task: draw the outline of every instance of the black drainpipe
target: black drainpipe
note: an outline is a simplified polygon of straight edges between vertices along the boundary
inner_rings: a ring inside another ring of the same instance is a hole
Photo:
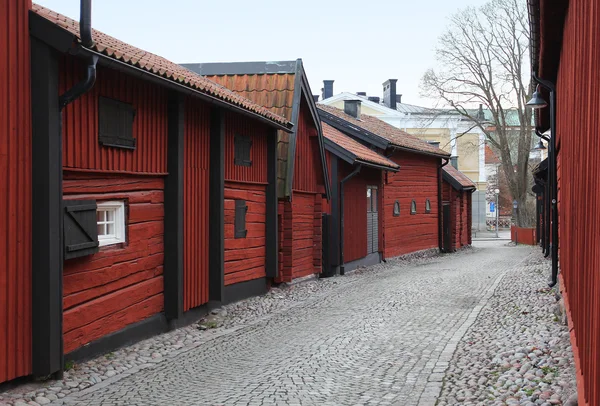
[[[441,158],[446,160],[445,162],[440,164],[438,168],[438,245],[441,252],[443,249],[443,242],[442,237],[443,233],[443,229],[442,200],[442,168],[450,162],[450,158]]]
[[[61,111],[69,104],[80,97],[92,88],[96,79],[96,67],[99,56],[93,55],[87,59],[87,74],[85,78],[76,84],[59,97],[59,104]],[[93,45],[91,25],[91,0],[81,0],[80,5],[80,29],[81,45],[86,48],[91,48]]]
[[[87,70],[87,74],[85,78],[63,94],[59,96],[59,139],[56,141],[59,142],[59,157],[58,161],[62,163],[62,131],[63,127],[62,118],[62,111],[68,104],[76,100],[93,87],[96,79],[96,65],[99,57],[94,55],[88,58]],[[93,45],[91,30],[91,0],[81,0],[80,7],[80,33],[82,45],[89,48]],[[62,379],[64,367],[64,355],[61,358],[61,369],[56,374],[56,379]],[[62,199],[59,203],[60,214],[64,211]],[[62,193],[62,172],[60,175],[59,187]],[[62,260],[61,258],[60,277],[62,281]],[[63,232],[62,224],[58,234],[62,236]],[[61,338],[61,354],[63,351],[63,343]],[[63,310],[61,301],[60,311],[62,315]],[[63,296],[62,287],[59,297]],[[61,316],[60,321],[62,331],[62,318]]]
[[[340,185],[340,275],[345,275],[344,250],[344,199],[344,183],[346,182],[359,173],[362,167],[359,165],[347,176],[341,180]]]

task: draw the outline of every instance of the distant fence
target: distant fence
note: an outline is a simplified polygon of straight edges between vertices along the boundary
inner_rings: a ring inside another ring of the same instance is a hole
[[[508,216],[501,216],[498,220],[498,228],[501,229],[510,229],[512,221],[512,217]],[[486,217],[486,229],[489,230],[495,230],[496,226],[496,219],[492,217],[488,217],[487,219]]]

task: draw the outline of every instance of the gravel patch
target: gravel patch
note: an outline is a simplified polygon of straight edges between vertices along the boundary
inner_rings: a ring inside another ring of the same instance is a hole
[[[0,406],[41,405],[51,403],[82,391],[88,391],[93,387],[102,383],[106,385],[144,369],[153,368],[160,364],[216,338],[273,315],[286,312],[293,307],[302,305],[305,301],[339,288],[342,284],[367,283],[366,279],[375,278],[378,272],[397,267],[411,266],[430,263],[443,255],[434,250],[428,250],[396,258],[372,267],[360,268],[343,276],[323,279],[310,279],[298,283],[284,284],[274,287],[265,295],[254,297],[216,309],[195,323],[148,339],[80,363],[67,362],[67,369],[62,380],[51,380],[26,383],[0,393]],[[461,255],[460,251],[452,256]]]
[[[576,389],[574,364],[568,329],[560,320],[556,290],[546,287],[550,271],[550,263],[537,250],[522,265],[508,272],[474,323],[461,340],[446,371],[441,395],[437,402],[438,406],[457,405],[546,405],[563,405]]]

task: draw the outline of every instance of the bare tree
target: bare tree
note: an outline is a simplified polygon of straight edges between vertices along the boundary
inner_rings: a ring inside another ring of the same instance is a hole
[[[478,128],[483,131],[489,144],[499,155],[511,194],[517,201],[516,221],[519,226],[529,226],[527,212],[528,180],[528,167],[532,133],[532,112],[524,106],[532,94],[529,78],[529,34],[525,0],[492,0],[480,8],[467,8],[452,16],[447,31],[440,37],[436,53],[439,66],[426,72],[421,85],[424,95],[437,99],[472,123],[472,128]],[[477,110],[480,104],[489,112],[484,116]]]

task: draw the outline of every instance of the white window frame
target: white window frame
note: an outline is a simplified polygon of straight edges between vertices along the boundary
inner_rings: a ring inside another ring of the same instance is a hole
[[[110,235],[98,235],[99,247],[117,244],[126,242],[125,223],[125,201],[108,201],[106,202],[97,202],[97,212],[102,211],[114,211],[115,214],[114,219],[114,234]]]

